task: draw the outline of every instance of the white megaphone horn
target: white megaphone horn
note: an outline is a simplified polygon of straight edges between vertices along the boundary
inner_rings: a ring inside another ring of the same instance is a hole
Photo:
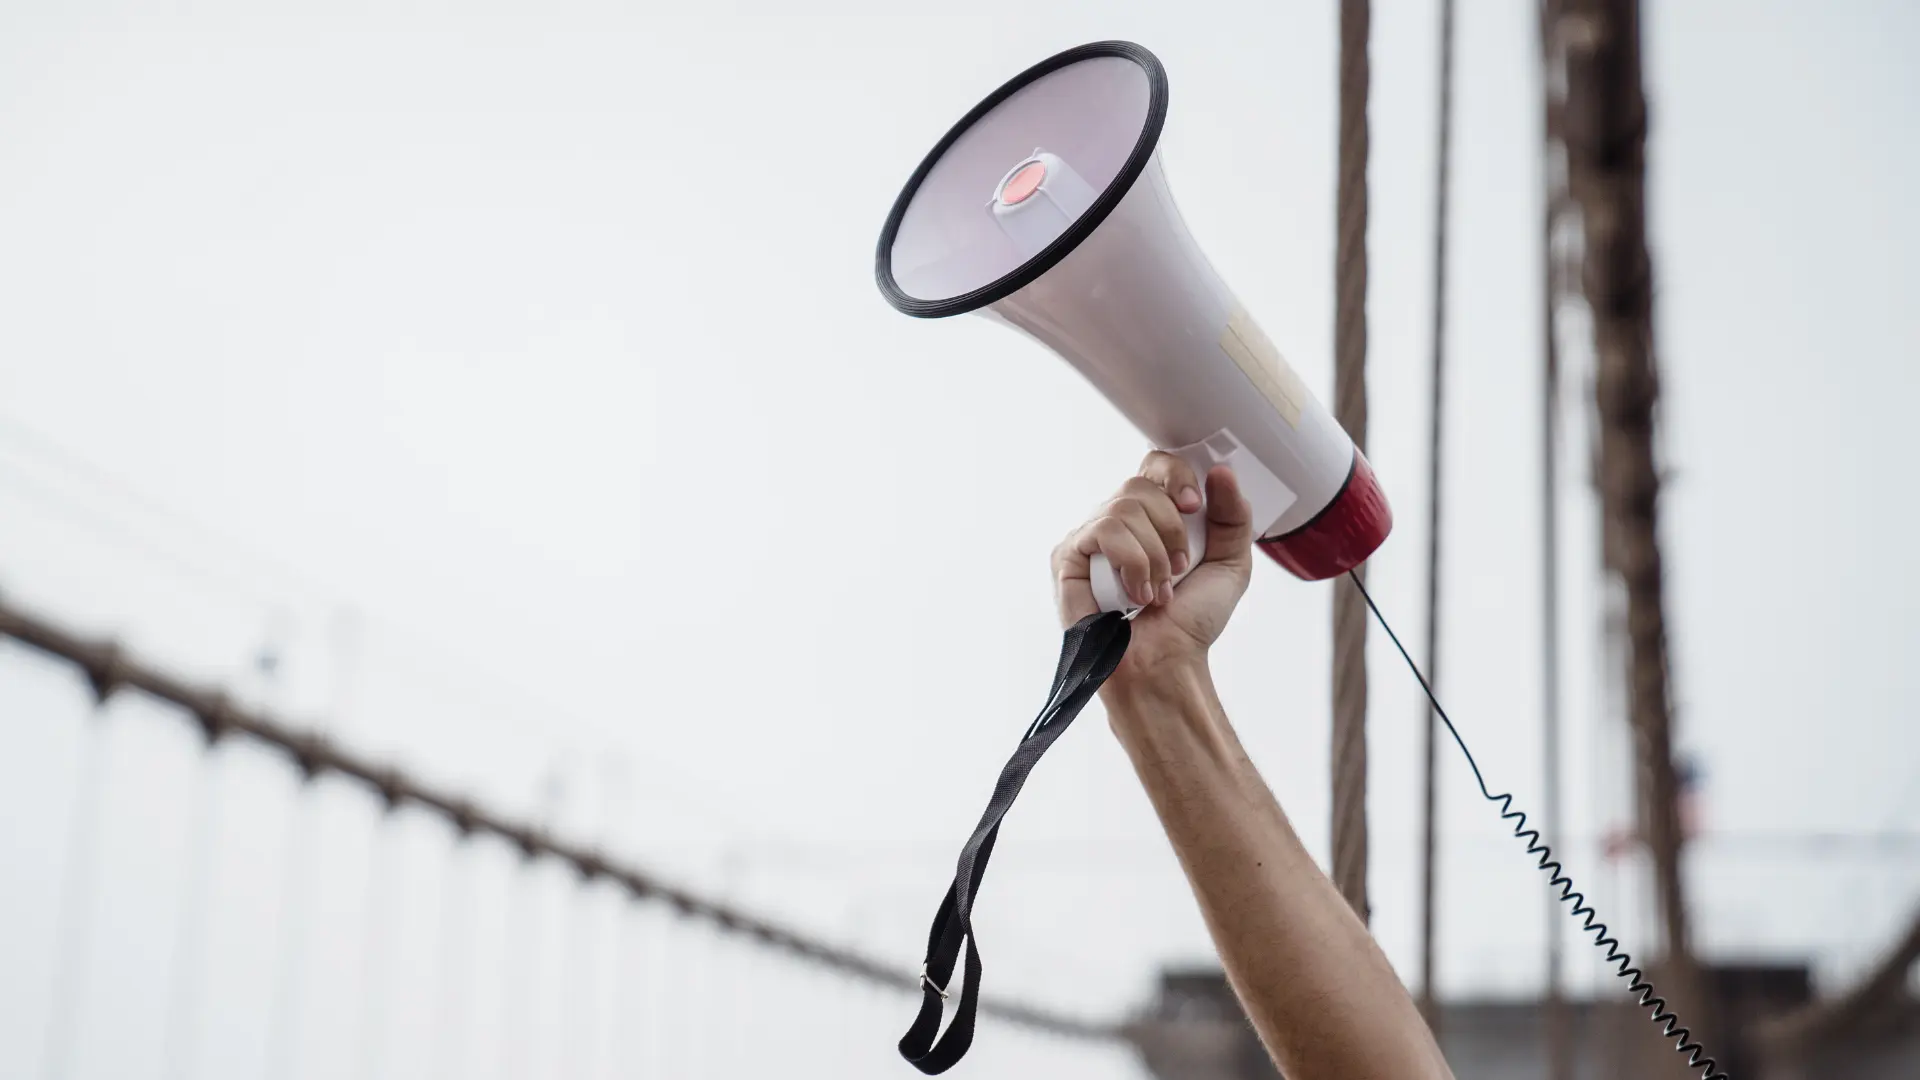
[[[978,312],[1022,330],[1070,362],[1155,446],[1180,455],[1202,475],[1216,463],[1230,465],[1254,511],[1254,532],[1263,551],[1302,580],[1326,579],[1360,565],[1383,542],[1391,528],[1391,511],[1363,454],[1301,381],[1215,271],[1188,232],[1168,188],[1156,149],[1169,104],[1166,72],[1150,51],[1129,42],[1099,42],[1064,51],[1008,81],[952,127],[921,163],[897,198],[879,239],[875,271],[882,294],[901,312],[926,319]],[[1103,611],[1134,610],[1112,567],[1096,556],[1091,583]],[[1205,548],[1204,510],[1186,518],[1194,565]]]

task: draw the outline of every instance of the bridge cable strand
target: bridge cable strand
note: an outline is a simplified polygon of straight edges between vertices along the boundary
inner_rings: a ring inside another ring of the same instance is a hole
[[[1368,430],[1368,405],[1366,380],[1369,195],[1367,181],[1370,139],[1368,117],[1370,73],[1370,0],[1340,0],[1339,27],[1338,170],[1336,197],[1335,393],[1333,414],[1361,453],[1365,452]],[[1364,923],[1371,917],[1367,886],[1368,853],[1366,720],[1367,716],[1366,613],[1350,591],[1336,587],[1332,600],[1332,637],[1330,765],[1332,802],[1330,878]]]

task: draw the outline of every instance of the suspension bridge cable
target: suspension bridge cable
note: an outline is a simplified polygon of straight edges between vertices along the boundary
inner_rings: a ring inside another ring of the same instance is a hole
[[[1544,813],[1547,821],[1564,821],[1560,785],[1561,740],[1559,502],[1559,398],[1561,377],[1556,316],[1561,284],[1555,257],[1555,233],[1563,197],[1564,175],[1552,153],[1558,125],[1557,60],[1557,0],[1539,0],[1537,15],[1542,82],[1542,129],[1541,308],[1542,383],[1540,424],[1541,668],[1542,766]],[[1549,896],[1546,914],[1546,1011],[1547,1080],[1572,1080],[1574,1073],[1570,1017],[1564,995],[1564,935],[1557,901]]]
[[[525,1073],[530,1052],[523,1049],[527,1040],[528,1008],[523,995],[530,992],[533,976],[531,930],[538,922],[530,913],[536,908],[530,896],[538,878],[523,872],[512,875],[506,887],[508,891],[501,929],[505,932],[500,945],[501,990],[499,1007],[500,1015],[495,1026],[499,1043],[494,1055],[502,1074],[510,1080]]]
[[[473,872],[472,848],[457,842],[449,847],[442,876],[441,912],[437,924],[439,964],[441,986],[435,1000],[433,1035],[435,1071],[440,1080],[458,1080],[463,1043],[462,1032],[472,973],[468,943],[474,932],[473,907],[470,901]]]
[[[301,798],[296,791],[288,806],[287,837],[283,847],[284,858],[274,982],[265,1045],[266,1075],[286,1076],[295,1071],[298,1017],[308,943],[307,932],[314,883],[310,880],[315,846],[313,837],[320,808],[316,800]]]
[[[102,803],[104,799],[107,743],[105,698],[100,697],[83,731],[74,804],[69,820],[68,861],[58,901],[54,983],[50,994],[43,1067],[47,1080],[61,1080],[71,1071],[78,1012],[81,1008],[89,959],[91,898]]]
[[[162,1080],[188,1080],[192,1076],[197,1039],[198,1009],[205,969],[206,937],[220,818],[220,791],[226,758],[220,743],[209,743],[197,760],[204,775],[195,787],[194,806],[191,814],[181,904],[173,954],[169,961],[168,994],[160,1060]]]
[[[1368,418],[1365,372],[1367,325],[1366,321],[1368,192],[1367,187],[1370,0],[1340,0],[1338,166],[1336,209],[1335,416],[1362,452],[1365,448]],[[1352,581],[1335,581],[1332,603],[1333,648],[1331,768],[1332,812],[1332,881],[1364,923],[1371,913],[1367,892],[1368,833],[1366,815],[1367,754],[1365,725],[1367,705],[1366,656],[1366,609]]]
[[[644,1075],[637,1065],[637,1042],[632,1035],[639,1015],[639,1001],[633,984],[635,977],[642,973],[642,962],[635,957],[642,952],[637,946],[636,919],[633,913],[616,904],[612,909],[610,939],[606,954],[613,958],[609,996],[609,1021],[605,1028],[603,1054],[608,1064],[608,1073],[615,1076]]]
[[[560,983],[557,994],[560,1004],[559,1031],[563,1076],[586,1076],[583,1064],[590,1061],[593,1032],[592,1007],[583,1004],[595,995],[589,993],[596,973],[591,960],[593,939],[591,890],[584,888],[563,898],[561,908]]]
[[[1427,550],[1426,671],[1429,679],[1438,687],[1440,664],[1441,564],[1447,287],[1455,0],[1441,0],[1432,279],[1428,546]],[[1436,1006],[1436,889],[1438,845],[1437,766],[1438,719],[1428,702],[1423,730],[1422,823],[1419,985],[1420,1005],[1430,1027],[1438,1034],[1439,1012]]]
[[[390,983],[390,962],[394,949],[387,936],[393,920],[383,917],[383,907],[397,913],[402,909],[399,887],[402,875],[394,872],[399,837],[392,813],[397,804],[389,801],[386,814],[376,828],[368,860],[368,877],[364,903],[363,942],[360,969],[359,1019],[354,1028],[354,1076],[376,1077],[384,1050]]]
[[[0,597],[0,635],[80,668],[101,701],[121,690],[133,690],[179,707],[217,737],[231,735],[253,739],[286,753],[301,772],[315,777],[334,773],[362,784],[392,806],[412,806],[448,821],[462,836],[489,835],[508,842],[529,859],[551,859],[568,866],[585,881],[608,879],[634,900],[663,903],[685,916],[803,963],[833,969],[874,985],[918,994],[919,974],[786,926],[731,903],[722,902],[674,884],[637,865],[610,856],[596,846],[569,841],[535,823],[492,808],[262,710],[244,707],[223,691],[197,684],[134,658],[112,641],[89,639]],[[1006,1022],[1066,1036],[1106,1041],[1123,1038],[1119,1024],[1081,1019],[1054,1010],[1002,998],[982,999],[980,1012]]]
[[[1594,396],[1599,433],[1599,471],[1604,562],[1625,588],[1629,713],[1636,751],[1640,808],[1652,861],[1674,997],[1710,1029],[1712,1018],[1692,953],[1682,876],[1677,776],[1673,758],[1671,689],[1664,598],[1664,564],[1658,538],[1658,505],[1661,481],[1654,440],[1659,384],[1654,346],[1652,261],[1647,242],[1646,179],[1647,110],[1643,84],[1639,0],[1565,0],[1558,29],[1566,32],[1567,89],[1562,140],[1568,156],[1569,189],[1579,209],[1583,236],[1583,290],[1591,316],[1596,366]]]

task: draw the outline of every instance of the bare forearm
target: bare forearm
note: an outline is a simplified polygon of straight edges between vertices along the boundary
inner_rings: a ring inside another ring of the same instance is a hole
[[[1448,1080],[1452,1077],[1409,996],[1367,930],[1307,853],[1278,803],[1248,758],[1231,729],[1203,664],[1110,685],[1104,695],[1111,725],[1127,751],[1183,866],[1232,984],[1270,1053],[1289,1080]]]

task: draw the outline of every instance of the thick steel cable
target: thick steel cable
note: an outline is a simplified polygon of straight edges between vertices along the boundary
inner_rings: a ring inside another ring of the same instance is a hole
[[[230,695],[189,681],[131,657],[114,642],[91,640],[0,598],[0,638],[11,638],[37,651],[70,662],[87,676],[101,702],[121,689],[131,689],[176,706],[194,718],[210,739],[242,735],[286,752],[305,778],[334,773],[364,784],[391,806],[410,804],[446,820],[462,837],[485,833],[507,841],[530,859],[551,858],[566,864],[585,880],[610,879],[635,900],[665,902],[683,916],[708,922],[724,933],[749,938],[759,947],[783,953],[800,962],[831,969],[879,987],[913,993],[920,991],[918,974],[810,936],[733,905],[721,903],[673,884],[638,866],[613,859],[594,846],[567,841],[530,822],[490,808],[276,716],[236,704]],[[981,1015],[1062,1036],[1105,1041],[1124,1038],[1119,1024],[1083,1020],[1021,1002],[982,998]]]
[[[1445,356],[1455,0],[1440,0],[1439,60],[1432,281],[1428,548],[1427,552],[1426,675],[1435,688],[1439,687],[1443,481]],[[1420,1005],[1430,1027],[1437,1033],[1436,983],[1437,775],[1436,763],[1439,720],[1429,701],[1423,726],[1423,782],[1421,872],[1421,947],[1419,977]]]
[[[1647,246],[1645,189],[1647,114],[1643,85],[1638,0],[1566,0],[1562,29],[1566,36],[1568,86],[1564,118],[1570,192],[1580,208],[1583,231],[1583,289],[1592,317],[1596,362],[1595,394],[1605,563],[1625,585],[1630,715],[1635,744],[1642,820],[1652,857],[1668,952],[1665,981],[1674,985],[1676,1000],[1695,1015],[1709,1011],[1693,960],[1680,864],[1676,773],[1673,761],[1663,561],[1658,543],[1660,476],[1655,447],[1658,382],[1653,337],[1651,257]]]
[[[590,921],[594,915],[593,892],[584,889],[566,898],[561,906],[560,943],[560,961],[561,984],[557,992],[561,1013],[559,1025],[561,1069],[564,1076],[592,1075],[592,1055],[594,1034],[594,1007],[587,999],[598,996],[592,957],[600,951],[593,948],[594,928]]]
[[[1542,340],[1541,455],[1541,630],[1543,798],[1546,821],[1564,821],[1560,787],[1561,723],[1559,564],[1559,398],[1561,377],[1556,315],[1563,282],[1554,245],[1560,210],[1566,197],[1564,172],[1554,154],[1558,133],[1560,67],[1556,36],[1558,8],[1557,0],[1540,0],[1537,13],[1542,83],[1542,109],[1541,328]],[[1550,897],[1547,906],[1545,1022],[1548,1080],[1573,1080],[1575,1073],[1571,1020],[1563,991],[1564,941],[1558,899]]]
[[[497,1026],[500,1045],[496,1053],[503,1075],[510,1078],[532,1074],[535,983],[538,972],[535,942],[539,928],[538,878],[530,874],[519,874],[510,879],[501,953],[502,980],[501,1011]]]
[[[610,942],[607,951],[614,965],[610,975],[609,1012],[604,1052],[610,1076],[627,1076],[641,1074],[636,1054],[639,998],[633,979],[644,970],[644,955],[636,944],[639,939],[635,918],[623,908],[616,906],[610,920]]]
[[[1368,195],[1367,188],[1370,0],[1340,0],[1338,171],[1336,215],[1335,415],[1357,445],[1364,451],[1368,421],[1365,377]],[[1365,730],[1367,691],[1365,648],[1368,612],[1352,581],[1340,581],[1334,590],[1332,619],[1333,653],[1331,766],[1332,778],[1332,881],[1364,923],[1371,916],[1367,890],[1368,835],[1366,815],[1367,752]]]
[[[264,1057],[267,1076],[289,1076],[297,1069],[301,998],[305,988],[314,887],[312,872],[317,855],[314,835],[318,828],[319,803],[295,792],[288,806],[288,831],[282,849],[285,859],[280,897],[274,982],[267,1021]]]
[[[78,1027],[77,1017],[83,1006],[87,970],[90,965],[92,897],[101,822],[101,806],[106,794],[104,779],[108,763],[105,697],[99,698],[82,734],[81,758],[73,812],[68,824],[68,862],[63,875],[58,908],[54,981],[49,995],[43,1069],[46,1080],[62,1080],[72,1071]]]
[[[189,827],[189,852],[184,864],[184,878],[173,953],[169,960],[168,993],[159,1064],[161,1080],[190,1080],[198,1046],[199,1001],[204,977],[210,894],[215,865],[225,756],[217,745],[209,745],[198,761],[203,775],[195,786],[194,806]]]
[[[471,899],[474,872],[472,850],[463,844],[450,847],[442,873],[440,915],[436,929],[440,990],[436,997],[432,1020],[433,1074],[440,1080],[458,1080],[461,1074],[459,1066],[463,1059],[464,1029],[470,1003],[472,974],[471,943],[475,930]]]
[[[351,1059],[354,1063],[354,1075],[364,1077],[377,1076],[386,1051],[388,1003],[393,982],[393,957],[398,943],[388,940],[394,924],[403,910],[402,874],[398,872],[400,837],[390,814],[378,824],[368,856],[368,877],[365,889],[362,950],[359,972],[358,1017],[353,1029]]]

